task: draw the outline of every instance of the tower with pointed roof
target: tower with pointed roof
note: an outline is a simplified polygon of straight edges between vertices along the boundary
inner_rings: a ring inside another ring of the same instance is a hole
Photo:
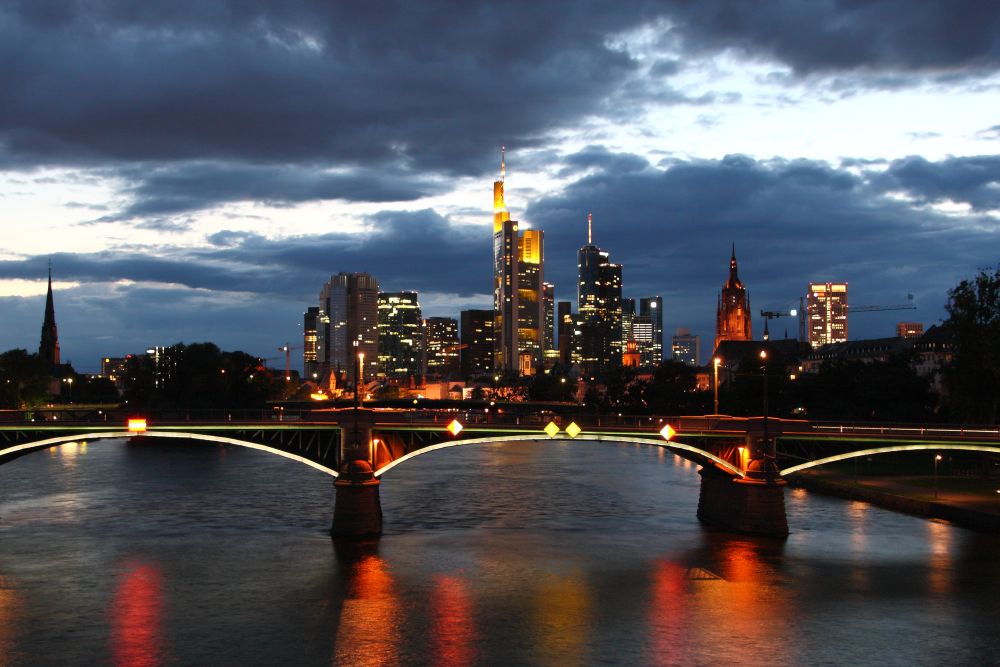
[[[729,278],[718,295],[716,335],[714,348],[718,348],[720,342],[728,340],[752,340],[751,317],[749,295],[744,285],[739,279],[737,261],[735,254],[735,245],[733,245],[730,263]]]
[[[51,267],[50,265],[48,275],[48,285],[45,311],[41,334],[39,349],[39,357],[53,367],[60,364],[60,351],[57,328],[55,319]]]
[[[622,266],[609,261],[609,253],[593,244],[593,223],[592,214],[587,215],[587,243],[578,251],[578,310],[580,321],[580,339],[577,346],[578,353],[575,361],[587,372],[597,372],[621,365],[623,349],[622,330]]]

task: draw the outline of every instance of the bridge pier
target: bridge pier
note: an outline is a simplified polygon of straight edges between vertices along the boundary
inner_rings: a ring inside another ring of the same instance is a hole
[[[379,490],[380,482],[374,475],[370,464],[362,458],[347,464],[334,484],[335,490],[335,500],[334,515],[330,534],[335,537],[367,537],[380,535],[382,531],[382,513]]]

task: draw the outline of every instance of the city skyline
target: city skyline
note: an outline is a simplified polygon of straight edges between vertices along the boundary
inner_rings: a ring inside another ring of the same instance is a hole
[[[62,359],[94,372],[101,357],[142,351],[148,346],[207,340],[269,358],[280,344],[301,339],[302,310],[315,300],[316,287],[340,271],[368,271],[389,291],[417,290],[425,316],[459,317],[459,310],[491,307],[488,193],[500,144],[508,145],[507,203],[522,227],[545,230],[545,280],[555,285],[555,300],[575,300],[575,255],[585,237],[587,211],[601,223],[600,242],[624,268],[623,296],[663,295],[664,331],[687,327],[704,342],[714,338],[715,300],[731,242],[739,247],[740,269],[757,311],[796,308],[808,282],[850,282],[852,306],[895,304],[914,294],[915,311],[866,314],[850,322],[851,338],[891,336],[898,320],[933,324],[943,317],[947,290],[982,267],[995,265],[1000,175],[998,8],[982,5],[887,2],[840,13],[809,3],[771,2],[753,8],[711,1],[688,7],[576,3],[570,11],[535,6],[527,22],[510,6],[427,6],[425,16],[378,16],[318,3],[240,14],[197,4],[149,4],[145,13],[101,3],[0,9],[0,44],[15,66],[1,79],[8,112],[0,121],[0,193],[7,231],[0,252],[0,348],[35,348],[44,311],[47,261],[52,265]],[[794,322],[771,321],[771,338],[797,335]],[[351,33],[354,53],[342,45],[342,30]]]

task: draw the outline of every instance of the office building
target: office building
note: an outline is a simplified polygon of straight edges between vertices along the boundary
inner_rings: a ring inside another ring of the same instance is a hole
[[[460,370],[459,365],[460,360],[458,319],[445,317],[432,317],[426,319],[424,325],[426,376],[430,379],[455,379]]]
[[[826,344],[846,342],[848,338],[848,283],[828,283],[810,283],[807,298],[808,341],[813,350]]]
[[[321,379],[338,379],[342,377],[353,386],[356,378],[356,367],[360,354],[364,365],[363,378],[374,377],[378,369],[378,305],[379,285],[377,280],[368,273],[351,273],[341,272],[323,286],[319,298],[317,358]]]
[[[924,333],[923,324],[914,322],[902,322],[896,324],[896,333],[897,337],[912,339],[917,339],[922,337]]]
[[[622,328],[622,266],[609,262],[609,253],[595,246],[592,241],[593,222],[592,215],[588,213],[588,235],[587,244],[581,248],[578,254],[578,314],[580,322],[579,362],[586,372],[600,371],[621,364],[623,351]]]
[[[649,340],[645,347],[640,349],[642,367],[656,367],[663,361],[663,302],[661,296],[640,297],[639,304],[638,318],[642,318],[644,327],[647,319],[650,327]],[[644,342],[646,337],[636,337],[637,341]]]
[[[735,245],[733,247],[730,263],[729,277],[718,296],[716,334],[713,350],[718,348],[719,344],[724,341],[741,341],[752,340],[752,330],[749,295],[744,285],[739,279],[737,263],[735,255]]]
[[[494,371],[493,365],[495,346],[493,327],[495,319],[493,310],[465,310],[460,313],[461,324],[460,337],[460,361],[462,378],[469,379],[491,376]]]
[[[700,341],[698,335],[692,335],[688,328],[678,328],[671,341],[672,359],[677,362],[683,363],[690,366],[698,366],[700,358]]]
[[[394,383],[414,382],[419,385],[423,377],[423,320],[417,293],[411,291],[379,293],[377,306],[378,314],[378,377],[386,379]]]
[[[319,375],[318,350],[319,307],[309,307],[303,316],[303,344],[302,348],[303,358],[303,377],[307,380],[317,380]]]
[[[543,284],[543,306],[544,320],[543,351],[546,352],[558,349],[558,344],[556,332],[554,285],[545,281]]]
[[[518,309],[518,374],[523,375],[532,375],[543,357],[545,329],[544,270],[543,260],[544,252],[544,233],[540,230],[528,229],[521,231],[518,240],[518,295],[517,299]]]

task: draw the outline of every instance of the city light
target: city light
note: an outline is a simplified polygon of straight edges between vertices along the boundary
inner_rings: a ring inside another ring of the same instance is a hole
[[[574,422],[572,422],[566,427],[565,432],[572,438],[576,438],[582,431],[581,427],[580,427]]]
[[[128,431],[132,433],[142,433],[147,431],[147,420],[144,418],[129,418],[127,422]]]
[[[464,427],[457,419],[453,419],[446,428],[453,436],[457,436],[462,431]]]
[[[559,426],[553,421],[550,421],[543,430],[550,437],[554,437],[560,430]]]
[[[670,442],[676,433],[676,431],[669,423],[662,428],[659,432],[664,439]]]

